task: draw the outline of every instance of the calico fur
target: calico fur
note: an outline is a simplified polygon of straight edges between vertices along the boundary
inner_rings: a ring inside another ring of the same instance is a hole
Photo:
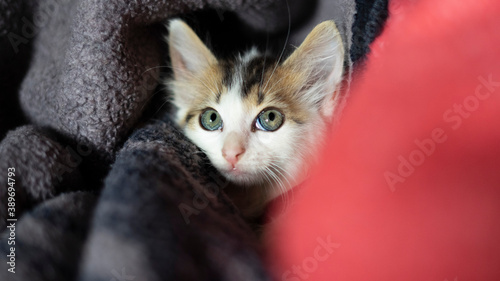
[[[205,153],[212,163],[232,184],[228,192],[246,215],[251,217],[260,213],[266,202],[286,192],[301,182],[306,177],[312,161],[316,158],[328,125],[334,114],[339,95],[339,86],[342,79],[344,51],[340,35],[333,21],[326,21],[316,26],[300,46],[284,61],[261,53],[255,48],[226,60],[217,59],[190,27],[180,20],[172,20],[169,24],[170,33],[167,39],[169,44],[173,75],[166,83],[171,94],[171,99],[177,110],[175,117],[177,123],[188,137]],[[283,125],[275,131],[263,131],[254,126],[259,114],[269,109],[275,109],[283,114]],[[208,131],[200,124],[200,116],[208,108],[216,110],[224,121],[221,130]],[[236,163],[227,156],[230,152]]]

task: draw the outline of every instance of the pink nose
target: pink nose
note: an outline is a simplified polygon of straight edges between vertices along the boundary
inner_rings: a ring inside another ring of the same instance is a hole
[[[222,149],[222,155],[226,160],[226,161],[230,163],[234,170],[238,161],[245,152],[245,142],[244,135],[233,131],[234,132],[229,132],[224,141]]]
[[[232,146],[226,147],[226,146],[222,149],[222,153],[223,157],[233,166],[233,169],[241,156],[245,151],[246,150],[242,147],[238,145],[236,146]]]

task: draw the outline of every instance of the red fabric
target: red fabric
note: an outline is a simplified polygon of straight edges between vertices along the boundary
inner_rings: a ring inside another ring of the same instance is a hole
[[[272,223],[270,231],[265,235],[269,250],[269,264],[277,280],[408,280],[429,281],[500,280],[500,1],[460,0],[391,1],[392,14],[383,33],[374,43],[366,70],[357,77],[340,123],[327,146],[324,159],[309,183],[294,194],[289,210]],[[276,211],[282,207],[277,202]]]

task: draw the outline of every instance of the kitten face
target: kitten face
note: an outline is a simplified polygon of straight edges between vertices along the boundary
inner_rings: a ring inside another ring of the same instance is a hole
[[[273,58],[264,56],[254,49],[231,60],[217,60],[187,25],[179,20],[172,20],[170,24],[169,42],[174,78],[167,82],[173,95],[173,103],[177,107],[176,120],[187,136],[204,151],[212,163],[223,175],[236,184],[250,187],[259,186],[269,186],[268,199],[273,198],[299,183],[307,171],[310,162],[320,146],[327,122],[333,113],[336,102],[336,91],[341,79],[344,53],[338,32],[332,22],[325,22],[314,29],[302,45],[284,63],[279,63]]]

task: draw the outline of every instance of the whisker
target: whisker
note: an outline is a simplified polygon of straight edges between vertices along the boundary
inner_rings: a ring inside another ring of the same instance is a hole
[[[272,167],[266,167],[266,168],[273,177],[278,186],[277,186],[280,191],[283,189],[283,183],[279,177],[273,170],[273,169],[270,168]]]
[[[166,65],[158,65],[160,66],[151,67],[145,70],[141,75],[141,76],[143,75],[147,72],[154,69],[168,67],[166,68],[170,67]]]
[[[266,92],[271,92],[272,89],[281,81],[285,78],[285,77],[286,76],[282,77],[277,81],[274,83],[273,83],[272,87]]]
[[[283,203],[283,207],[282,212],[285,210],[290,203],[289,192],[290,191],[286,189],[284,185],[279,185],[280,191],[280,196],[282,199]],[[292,187],[290,181],[289,183],[288,177],[291,176],[289,172],[285,170],[275,163],[271,162],[272,168],[273,166],[277,173],[278,173],[286,180],[288,187]],[[285,172],[286,176],[283,174]],[[293,190],[293,189],[294,188],[290,189]]]
[[[275,163],[272,162],[271,165],[276,171],[278,173],[279,173],[282,178],[287,182],[287,186],[290,187],[291,187],[291,184],[288,179],[291,175],[285,170]]]
[[[281,87],[283,88],[279,88],[272,92],[267,92],[272,95],[273,94],[279,93],[281,91],[285,89],[288,89],[288,87]]]
[[[266,182],[267,180],[268,185],[265,185],[264,188],[266,189],[266,193],[268,193],[270,188],[274,185],[272,180],[269,177],[266,172],[267,171],[259,171],[259,174],[262,174],[265,178]]]
[[[283,47],[282,51],[268,80],[265,87],[264,86],[264,90],[266,89],[271,79],[281,60],[287,46],[291,29],[291,21],[290,8],[288,2],[288,0],[285,0],[287,6],[288,16],[288,29],[286,38],[285,43]]]
[[[162,106],[166,106],[164,105],[170,102],[167,100],[165,100],[162,104],[153,115],[159,114],[157,113],[161,111],[160,110],[164,107]]]
[[[274,183],[276,183],[272,185],[274,186],[277,185],[278,189],[282,190],[281,189],[281,184],[282,184],[279,179],[277,175],[268,167],[267,167],[265,168],[268,173],[268,175],[272,178]]]
[[[142,113],[142,111],[146,105],[148,105],[151,100],[156,95],[160,93],[164,93],[165,92],[167,88],[166,87],[162,87],[161,89],[155,92],[149,97],[148,98],[144,103],[140,110]],[[162,105],[157,111],[154,115],[156,115],[159,111],[165,104],[169,102],[168,99],[166,102],[162,104]]]

